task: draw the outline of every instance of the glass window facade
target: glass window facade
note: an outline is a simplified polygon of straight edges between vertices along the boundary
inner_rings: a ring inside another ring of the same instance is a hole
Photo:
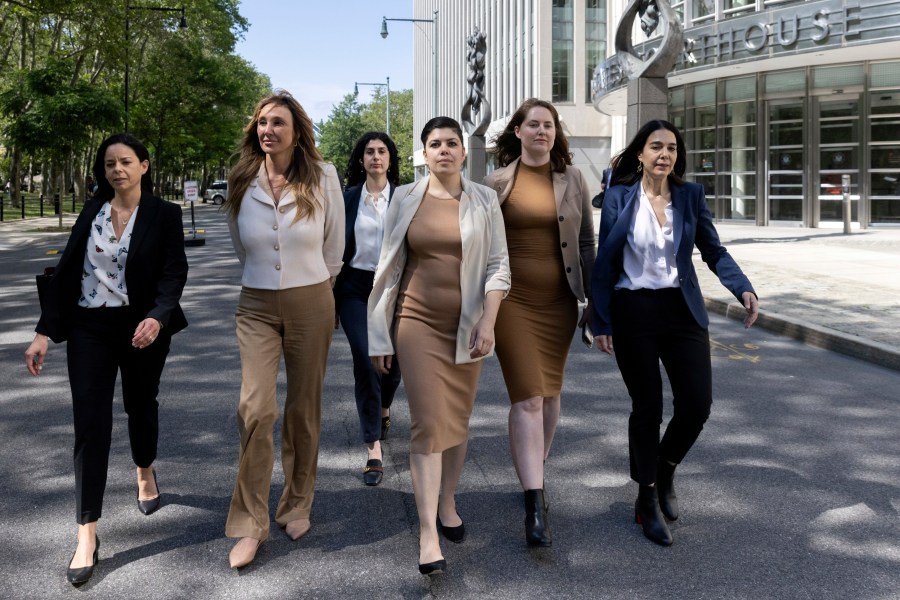
[[[852,220],[864,226],[900,225],[900,61],[884,61],[796,69],[703,82],[669,89],[669,118],[684,133],[687,150],[687,179],[704,185],[708,203],[717,220],[748,221],[760,224],[793,224],[815,227],[842,222],[843,178],[849,176]]]
[[[552,102],[574,102],[574,15],[573,0],[553,0],[552,9]]]
[[[591,83],[595,67],[606,58],[606,0],[585,0],[585,68],[586,72],[585,81],[585,101],[591,103]]]

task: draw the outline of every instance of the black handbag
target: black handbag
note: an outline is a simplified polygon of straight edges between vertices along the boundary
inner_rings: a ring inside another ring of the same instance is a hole
[[[40,307],[41,307],[42,314],[45,310],[46,299],[49,293],[49,288],[51,280],[55,272],[55,266],[45,268],[43,273],[36,275],[36,281]]]

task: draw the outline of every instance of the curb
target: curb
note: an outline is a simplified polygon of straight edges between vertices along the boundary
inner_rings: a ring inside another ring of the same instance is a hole
[[[900,372],[900,349],[878,342],[861,338],[817,325],[803,320],[768,312],[760,311],[755,325],[771,332],[798,340],[812,346],[840,353]],[[744,307],[737,303],[710,298],[704,298],[707,310],[742,322],[746,314]]]

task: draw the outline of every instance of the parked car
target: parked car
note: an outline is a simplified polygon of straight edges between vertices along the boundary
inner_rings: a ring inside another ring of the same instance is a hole
[[[220,181],[215,181],[205,189],[203,196],[203,203],[211,202],[216,205],[222,205],[228,196],[227,181],[222,180]]]

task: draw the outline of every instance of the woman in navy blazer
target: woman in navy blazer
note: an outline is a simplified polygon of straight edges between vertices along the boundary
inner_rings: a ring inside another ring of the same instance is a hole
[[[701,185],[685,182],[686,154],[683,138],[673,124],[658,119],[645,124],[626,148],[614,158],[611,186],[606,192],[601,217],[597,257],[592,274],[592,328],[598,349],[612,355],[614,340],[616,361],[633,402],[629,423],[630,477],[640,485],[634,516],[648,538],[665,547],[674,541],[665,521],[678,519],[678,507],[673,485],[675,467],[682,461],[699,435],[709,415],[712,401],[708,317],[691,258],[695,245],[707,265],[748,311],[743,325],[749,328],[758,316],[758,301],[750,282],[720,242]],[[673,391],[674,413],[660,442],[659,429],[662,419],[662,384],[659,366],[661,359]]]
[[[75,437],[74,450],[78,547],[67,569],[67,580],[75,586],[88,581],[98,560],[97,522],[101,515],[111,441],[113,400],[117,372],[121,372],[122,393],[133,459],[137,467],[139,511],[148,516],[160,507],[160,494],[152,464],[156,458],[158,434],[158,388],[173,334],[188,326],[179,302],[187,278],[188,266],[185,254],[181,207],[153,196],[149,153],[137,139],[127,133],[107,137],[98,150],[93,169],[98,189],[79,215],[42,303],[42,311],[35,338],[25,354],[27,367],[32,376],[41,373],[49,339],[57,343],[67,341],[67,364],[72,395]]]
[[[380,441],[386,439],[390,425],[390,407],[401,379],[398,362],[394,360],[389,373],[384,375],[377,372],[368,355],[367,324],[367,305],[379,257],[384,226],[384,215],[393,192],[399,181],[399,165],[397,148],[389,135],[382,132],[368,132],[359,139],[350,157],[346,173],[347,188],[344,194],[346,226],[345,245],[342,268],[334,287],[336,318],[342,325],[351,348],[354,368],[355,394],[362,439],[367,448],[367,461],[363,471],[363,482],[369,486],[376,486],[381,482],[383,474],[383,457]]]

